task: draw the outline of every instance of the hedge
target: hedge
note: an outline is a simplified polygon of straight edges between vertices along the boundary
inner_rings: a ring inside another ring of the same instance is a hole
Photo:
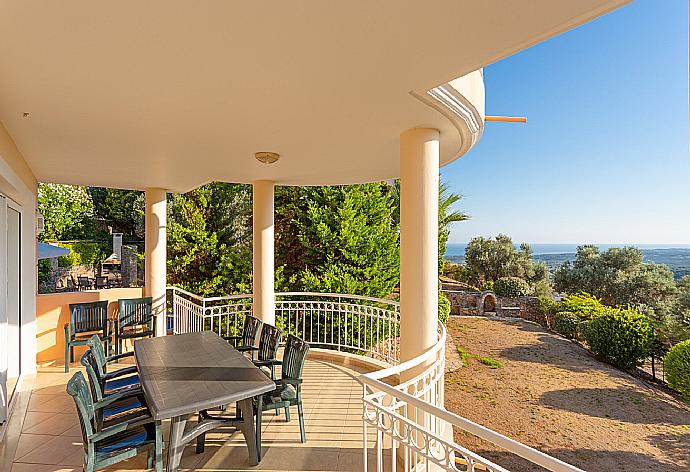
[[[653,329],[649,319],[643,314],[633,309],[609,309],[591,319],[585,331],[585,339],[591,350],[602,359],[622,369],[630,369],[634,367],[643,359],[648,356],[653,338]]]
[[[664,365],[666,377],[669,386],[680,393],[685,401],[690,402],[690,340],[686,340],[674,346],[665,357],[664,361]]]
[[[516,277],[503,277],[496,280],[493,286],[493,290],[498,296],[505,297],[521,297],[530,295],[532,291],[528,283],[523,279]]]
[[[574,339],[578,337],[578,331],[581,320],[575,313],[564,311],[562,311],[555,314],[554,323],[554,330],[558,333],[570,339]]]

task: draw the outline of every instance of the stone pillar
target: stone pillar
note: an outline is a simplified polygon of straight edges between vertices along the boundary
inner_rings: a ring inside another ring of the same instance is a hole
[[[138,273],[137,260],[135,250],[132,246],[123,245],[121,248],[122,253],[121,268],[122,286],[125,287],[137,286],[138,280]]]
[[[435,344],[437,339],[438,285],[438,206],[439,180],[439,132],[435,129],[409,129],[400,135],[400,172],[401,178],[400,193],[400,300],[401,304],[400,337],[400,345],[401,361],[409,360],[423,353]]]
[[[262,180],[253,182],[253,310],[254,316],[271,325],[275,325],[274,261],[274,182]]]
[[[167,215],[166,190],[158,188],[147,188],[145,193],[145,281],[144,294],[153,298],[153,312],[156,317],[156,336],[162,336],[166,334],[166,260],[167,254],[166,225]]]

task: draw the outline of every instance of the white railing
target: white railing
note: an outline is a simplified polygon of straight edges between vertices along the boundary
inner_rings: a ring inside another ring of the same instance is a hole
[[[314,346],[351,351],[373,357],[395,365],[399,357],[397,340],[399,329],[399,302],[363,296],[324,293],[302,292],[276,293],[276,306],[275,310],[276,324],[284,333],[294,334]],[[190,331],[211,330],[222,336],[239,335],[245,316],[252,313],[252,295],[245,294],[220,297],[203,298],[181,289],[170,286],[173,330],[177,334]]]
[[[362,375],[358,378],[363,387],[364,472],[369,469],[367,431],[371,427],[376,431],[374,454],[376,472],[401,468],[404,472],[437,469],[451,471],[483,471],[506,472],[504,468],[468,450],[453,440],[453,428],[467,432],[549,470],[559,472],[583,472],[577,468],[450,412],[444,409],[444,381],[446,330],[441,322],[438,326],[437,343],[421,356],[399,363],[398,339],[400,318],[398,302],[368,297],[327,293],[292,292],[276,294],[276,325],[285,332],[297,335],[313,345],[339,350],[346,350],[386,361],[391,367]],[[169,313],[175,333],[211,330],[223,336],[239,334],[246,315],[252,313],[252,294],[204,298],[175,287],[169,287]]]

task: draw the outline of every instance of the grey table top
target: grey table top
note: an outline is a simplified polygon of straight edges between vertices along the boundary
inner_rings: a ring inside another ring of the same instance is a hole
[[[149,404],[149,408],[154,418],[160,420],[213,408],[267,392],[275,389],[275,384],[248,359],[212,331],[149,338],[136,341],[134,347],[136,362],[143,391]]]

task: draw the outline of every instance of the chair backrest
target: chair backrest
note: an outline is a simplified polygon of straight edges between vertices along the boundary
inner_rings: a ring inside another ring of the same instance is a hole
[[[94,365],[99,376],[100,379],[106,374],[107,370],[107,359],[105,351],[101,342],[98,336],[95,335],[88,339],[86,343],[89,348],[94,359],[95,364]]]
[[[85,367],[89,381],[89,385],[92,398],[96,401],[101,401],[103,398],[103,394],[104,382],[103,378],[99,373],[98,363],[93,352],[90,348],[82,356],[80,360],[81,364]]]
[[[70,333],[74,334],[76,333],[100,331],[107,332],[107,309],[108,301],[99,301],[97,302],[78,303],[69,305],[70,313]]]
[[[90,439],[95,431],[95,410],[93,401],[86,380],[81,372],[76,372],[69,381],[66,388],[68,394],[73,397],[75,402],[82,432],[83,444],[86,452]]]
[[[246,315],[244,322],[242,336],[242,346],[255,346],[256,338],[261,327],[262,323],[259,319],[250,315]]]
[[[282,336],[282,331],[274,326],[267,324],[263,324],[259,344],[259,349],[257,354],[258,360],[263,361],[276,359],[279,346]]]
[[[293,335],[289,335],[287,341],[282,362],[281,377],[284,379],[301,379],[304,366],[309,349],[309,345],[303,340]]]
[[[96,276],[96,288],[108,287],[108,277],[106,276]]]
[[[85,276],[78,276],[78,283],[80,287],[90,287],[91,283],[89,277]]]
[[[119,307],[119,315],[118,320],[120,329],[124,327],[133,326],[149,325],[152,330],[153,326],[152,305],[152,297],[143,297],[145,298],[125,299],[121,299],[118,301]]]

